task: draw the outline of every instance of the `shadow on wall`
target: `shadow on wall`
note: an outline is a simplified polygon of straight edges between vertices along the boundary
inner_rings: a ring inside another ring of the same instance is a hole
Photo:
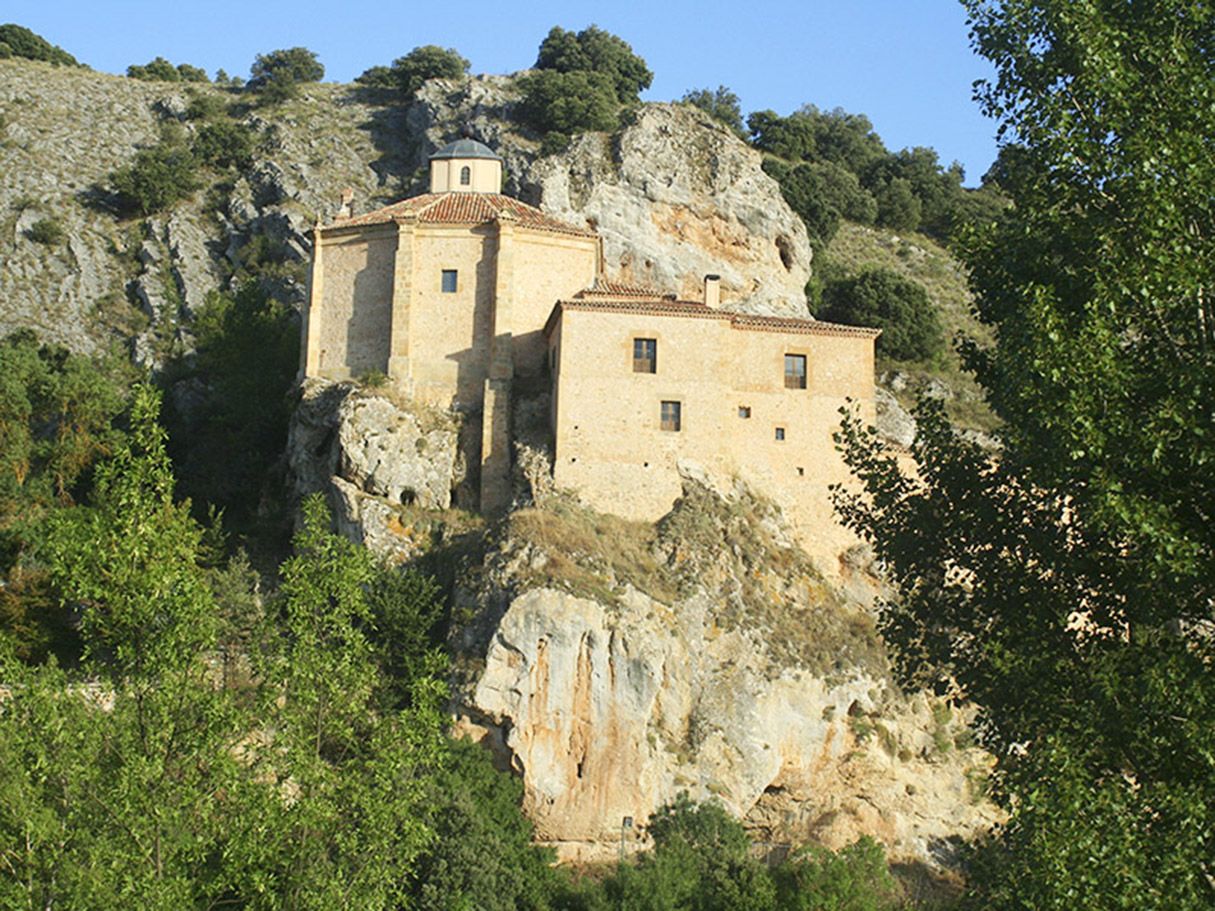
[[[370,254],[367,263],[356,275],[353,284],[351,314],[347,323],[345,363],[352,376],[357,377],[372,371],[387,373],[391,338],[391,317],[392,305],[391,268],[386,269]]]

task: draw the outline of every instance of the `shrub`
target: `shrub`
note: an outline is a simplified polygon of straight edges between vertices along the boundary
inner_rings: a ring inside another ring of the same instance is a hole
[[[279,103],[297,95],[299,84],[318,81],[324,77],[324,67],[319,61],[316,53],[304,47],[294,47],[257,55],[251,69],[251,78],[245,87],[256,92],[264,103],[270,104]]]
[[[407,54],[393,61],[391,67],[377,66],[366,70],[355,81],[370,88],[397,90],[407,96],[412,96],[427,80],[438,78],[451,79],[460,78],[468,72],[470,62],[453,49],[446,49],[433,45],[426,45],[415,48]]]
[[[893,178],[874,190],[878,208],[878,223],[884,227],[902,231],[912,231],[918,227],[921,219],[922,203],[914,194],[911,183],[903,178]]]
[[[610,80],[616,99],[621,103],[634,102],[641,91],[649,87],[653,77],[644,60],[633,52],[631,46],[620,38],[593,25],[576,34],[557,27],[552,28],[541,44],[535,66],[537,69],[568,73],[582,72],[603,74]]]
[[[145,65],[132,65],[127,67],[126,74],[129,78],[148,81],[183,82],[209,82],[208,77],[203,69],[187,64],[180,64],[175,66],[165,58],[158,56]]]
[[[871,194],[862,187],[855,175],[838,165],[828,161],[789,165],[776,159],[766,159],[763,165],[764,170],[777,180],[787,203],[803,220],[812,239],[824,247],[834,236],[841,218],[864,224],[872,224],[878,213],[878,204]]]
[[[884,331],[877,341],[877,350],[881,355],[898,360],[924,360],[939,354],[944,349],[944,334],[938,315],[923,286],[890,270],[878,268],[866,270],[856,276],[831,283],[823,291],[824,308],[819,316],[824,319],[879,328]]]
[[[10,23],[0,26],[0,44],[7,48],[8,55],[33,60],[48,62],[55,65],[82,66],[75,58],[61,48],[52,44],[27,28]]]
[[[617,126],[619,107],[610,77],[601,73],[540,71],[524,77],[519,82],[524,96],[519,110],[525,121],[544,134],[558,134],[552,141],[546,136],[546,145],[560,144],[574,134],[586,131],[609,130]]]
[[[32,225],[26,232],[28,239],[34,242],[49,246],[59,246],[66,238],[66,233],[60,222],[55,217],[49,217],[40,220]]]
[[[166,209],[198,188],[198,161],[191,150],[178,138],[164,138],[154,147],[139,151],[131,165],[112,174],[110,180],[112,187],[118,194],[123,208],[145,215]]]
[[[726,125],[730,130],[740,137],[746,135],[738,96],[724,85],[719,85],[715,92],[707,88],[690,90],[682,97],[681,102],[697,107],[706,112],[715,119]]]
[[[202,124],[193,141],[193,154],[199,162],[213,167],[243,169],[251,163],[256,142],[256,135],[253,129],[242,123],[227,119],[222,119]]]

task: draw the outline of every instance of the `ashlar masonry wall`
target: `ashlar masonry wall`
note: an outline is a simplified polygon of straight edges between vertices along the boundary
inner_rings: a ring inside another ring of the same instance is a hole
[[[830,437],[841,421],[839,410],[851,398],[867,420],[873,420],[873,335],[855,331],[837,334],[807,321],[803,330],[776,329],[689,306],[679,314],[613,312],[608,308],[584,307],[566,302],[549,335],[554,378],[555,480],[559,486],[573,488],[592,508],[649,522],[665,514],[682,491],[677,461],[688,459],[720,477],[740,477],[783,506],[801,544],[830,572],[839,554],[856,541],[833,517],[828,485],[849,482],[849,475]],[[656,372],[634,372],[633,345],[638,338],[657,341]],[[806,388],[785,388],[785,355],[806,357]],[[679,403],[679,430],[662,428],[662,402]]]

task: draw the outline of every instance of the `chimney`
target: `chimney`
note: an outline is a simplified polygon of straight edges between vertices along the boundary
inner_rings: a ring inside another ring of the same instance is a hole
[[[707,307],[715,309],[720,305],[720,276],[716,274],[706,274],[704,280],[704,303]]]
[[[346,188],[342,191],[340,207],[338,214],[338,219],[344,219],[352,217],[354,193],[353,188]]]

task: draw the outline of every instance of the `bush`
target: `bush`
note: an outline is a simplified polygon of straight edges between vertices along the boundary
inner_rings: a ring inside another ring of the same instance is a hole
[[[227,119],[204,123],[198,130],[193,141],[193,154],[199,162],[213,167],[243,169],[251,163],[256,142],[256,135],[253,129],[242,123]]]
[[[34,242],[49,246],[59,246],[66,238],[66,233],[60,222],[55,217],[49,217],[40,220],[32,225],[26,232],[27,238]]]
[[[82,66],[73,56],[57,46],[53,45],[27,28],[10,23],[0,26],[0,44],[9,51],[7,55],[0,52],[0,56],[11,56],[51,63],[55,65]]]
[[[610,77],[602,73],[541,71],[524,77],[519,81],[523,97],[520,107],[520,113],[524,120],[544,134],[558,134],[560,138],[551,140],[546,136],[546,145],[560,144],[573,134],[589,131],[614,129],[618,122],[619,106]]]
[[[893,178],[875,189],[878,211],[878,225],[900,231],[912,231],[918,227],[921,219],[922,203],[914,194],[911,183],[903,178]]]
[[[593,25],[576,34],[557,27],[552,28],[541,44],[535,66],[538,70],[548,70],[566,74],[580,72],[602,74],[610,80],[617,101],[621,103],[635,102],[640,92],[650,86],[653,75],[642,58],[634,53],[630,45],[620,38]]]
[[[446,49],[433,45],[426,45],[415,48],[406,55],[396,59],[390,67],[380,66],[372,67],[359,76],[355,81],[366,87],[399,91],[406,96],[412,96],[428,79],[454,79],[462,77],[468,72],[470,62],[453,49]]]
[[[944,333],[937,313],[923,286],[890,270],[878,268],[866,270],[856,276],[831,283],[823,291],[824,308],[818,317],[832,321],[875,327],[884,330],[877,341],[877,353],[898,360],[922,360],[934,357],[944,349]]]
[[[175,66],[165,58],[158,56],[145,65],[129,65],[126,71],[126,77],[147,81],[182,82],[209,82],[208,77],[203,69],[187,64],[182,64]]]
[[[251,78],[246,88],[256,92],[264,103],[271,104],[279,103],[295,96],[300,84],[322,80],[325,71],[315,52],[303,47],[296,47],[288,49],[281,49],[257,56],[251,68]]]
[[[812,240],[823,246],[828,244],[836,232],[840,219],[845,218],[861,224],[872,224],[878,213],[878,203],[860,184],[856,176],[842,167],[831,162],[799,163],[791,166],[771,157],[763,163],[764,170],[777,180],[787,203],[802,219]]]
[[[189,195],[199,187],[198,170],[199,163],[192,151],[177,137],[165,137],[157,146],[139,151],[131,165],[112,174],[110,180],[112,187],[119,195],[123,208],[145,216],[163,210]]]
[[[739,137],[746,135],[738,96],[724,85],[719,85],[715,92],[707,88],[691,90],[685,93],[681,100],[682,103],[697,107],[724,124]]]

